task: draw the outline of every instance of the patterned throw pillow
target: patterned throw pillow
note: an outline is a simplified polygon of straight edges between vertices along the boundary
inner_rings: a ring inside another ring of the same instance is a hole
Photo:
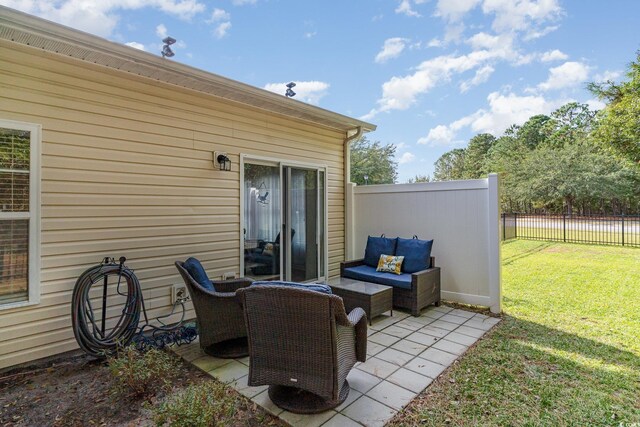
[[[401,266],[405,256],[395,256],[381,254],[376,271],[381,272],[390,272],[396,274],[401,274]]]

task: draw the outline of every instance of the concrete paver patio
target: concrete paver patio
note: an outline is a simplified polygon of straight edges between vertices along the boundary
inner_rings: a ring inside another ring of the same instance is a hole
[[[443,306],[426,308],[419,317],[413,317],[399,310],[394,310],[393,316],[379,316],[373,320],[373,325],[369,328],[368,357],[366,362],[357,364],[347,378],[351,388],[348,398],[343,404],[333,410],[313,415],[292,414],[277,407],[269,400],[267,386],[251,387],[247,385],[249,358],[234,359],[219,359],[204,354],[196,341],[188,345],[172,348],[177,354],[213,377],[230,385],[270,413],[274,414],[293,426],[382,426],[422,391],[472,345],[501,320],[499,319],[463,310]]]

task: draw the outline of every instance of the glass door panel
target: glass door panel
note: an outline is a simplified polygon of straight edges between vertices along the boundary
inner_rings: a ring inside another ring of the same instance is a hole
[[[285,258],[287,268],[285,277],[296,282],[304,282],[319,278],[319,244],[319,225],[321,221],[319,216],[318,193],[318,170],[286,167],[287,190],[286,217],[285,227],[288,237],[287,242],[291,242],[291,248],[287,251],[289,262]]]
[[[261,280],[274,280],[280,278],[282,249],[280,232],[282,221],[282,197],[279,165],[269,165],[244,163],[244,223],[243,227],[244,247],[244,273],[245,277]]]

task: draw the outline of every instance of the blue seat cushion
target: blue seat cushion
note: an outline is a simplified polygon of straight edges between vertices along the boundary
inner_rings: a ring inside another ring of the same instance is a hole
[[[407,239],[401,238],[397,238],[396,256],[404,256],[404,260],[402,266],[402,272],[409,273],[413,273],[424,270],[430,267],[430,257],[433,244],[433,240]]]
[[[192,278],[204,288],[213,291],[215,291],[213,284],[208,277],[202,265],[199,260],[193,257],[189,257],[184,263],[184,267],[186,271],[190,274]]]
[[[405,273],[398,275],[392,273],[382,272],[377,272],[375,268],[365,265],[361,265],[359,266],[345,268],[343,276],[349,278],[374,283],[406,289],[411,289],[411,274]]]
[[[282,281],[256,281],[251,284],[251,286],[283,286],[314,291],[323,293],[328,294],[332,294],[331,288],[327,285],[315,283],[307,283],[309,284],[302,283]]]
[[[396,238],[376,237],[368,236],[366,248],[365,247],[364,263],[369,266],[373,267],[377,267],[381,254],[395,256],[396,244]]]

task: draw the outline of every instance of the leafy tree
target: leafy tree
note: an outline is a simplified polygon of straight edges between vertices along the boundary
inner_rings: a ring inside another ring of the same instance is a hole
[[[580,143],[588,139],[594,123],[595,112],[589,109],[588,105],[572,102],[562,106],[553,112],[549,120],[545,122],[541,130],[545,137],[545,143],[550,144],[555,147],[562,147],[562,145]]]
[[[434,181],[438,181],[459,180],[464,179],[464,172],[466,149],[454,149],[443,154],[434,164],[435,168],[433,177]]]
[[[494,136],[488,133],[483,133],[475,136],[471,139],[465,151],[463,177],[466,179],[475,179],[480,178],[488,174],[488,172],[485,161],[487,154],[496,140]]]
[[[588,85],[589,90],[596,95],[599,99],[607,101],[608,105],[598,113],[596,128],[593,135],[595,139],[605,146],[613,149],[617,154],[630,160],[636,164],[640,165],[640,50],[636,55],[636,60],[629,65],[627,76],[628,80],[619,84],[609,81],[602,83],[592,83]]]
[[[397,176],[397,163],[395,159],[396,146],[391,144],[387,145],[382,145],[380,141],[370,142],[366,137],[362,137],[351,144],[351,181],[359,185],[370,184],[390,184],[395,183]]]
[[[505,134],[513,136],[516,138],[526,146],[530,150],[535,149],[540,144],[546,140],[546,136],[544,132],[545,125],[550,119],[550,117],[546,115],[535,115],[530,118],[521,126],[512,126]]]
[[[417,174],[415,177],[411,178],[406,182],[411,183],[426,183],[431,182],[431,179],[429,175],[423,175]]]
[[[546,145],[534,150],[521,165],[520,169],[515,177],[517,184],[516,194],[520,201],[532,201],[535,207],[546,209],[556,207],[565,208],[568,213],[574,212],[574,206],[578,201],[591,202],[610,197],[615,194],[624,195],[631,189],[636,178],[632,170],[616,160],[611,156],[589,143],[567,144],[559,148]]]

